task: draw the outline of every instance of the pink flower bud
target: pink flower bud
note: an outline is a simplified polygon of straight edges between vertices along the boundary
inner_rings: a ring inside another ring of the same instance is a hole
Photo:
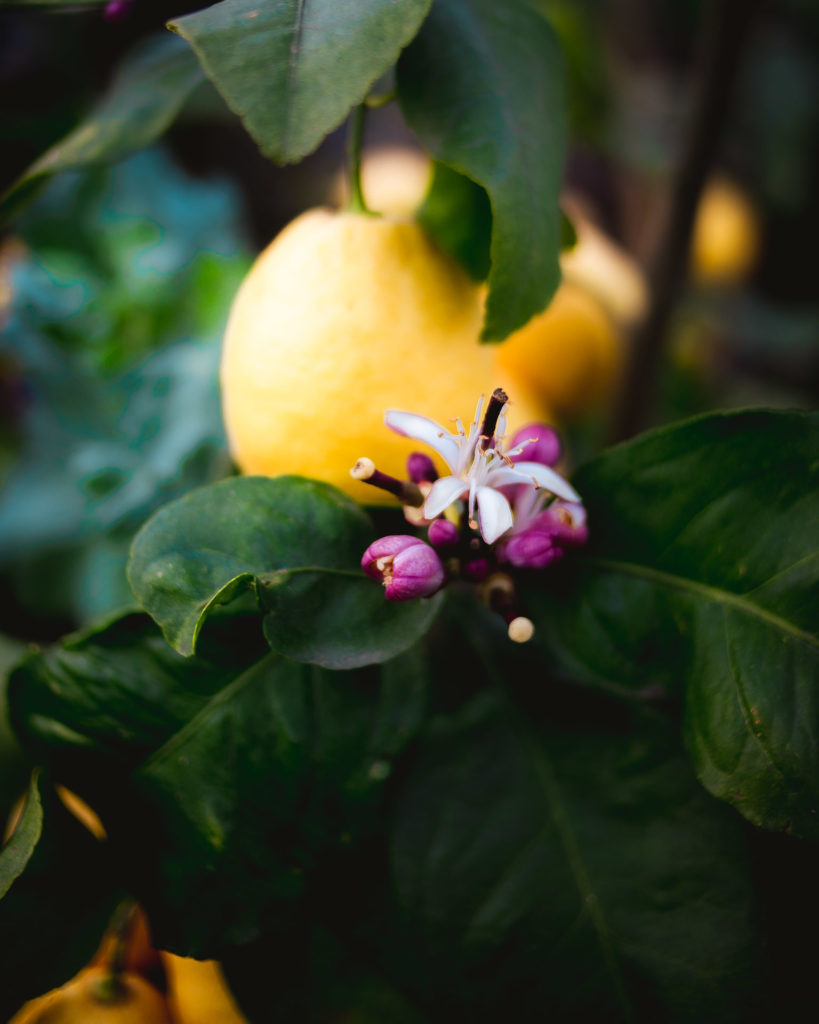
[[[460,534],[456,525],[450,521],[445,519],[436,519],[430,525],[428,531],[428,538],[431,545],[439,551],[450,551],[458,545],[460,538]]]
[[[408,474],[411,480],[416,484],[425,483],[434,483],[438,478],[438,472],[432,459],[424,453],[418,452],[413,452],[408,456],[406,465]]]
[[[508,446],[510,450],[530,439],[534,439],[533,443],[527,444],[520,454],[511,456],[513,462],[527,461],[536,462],[552,467],[556,465],[562,454],[562,444],[556,431],[548,425],[543,423],[532,423],[518,430],[513,436]]]
[[[481,582],[486,579],[489,571],[489,562],[485,557],[480,557],[464,562],[461,572],[464,579],[476,583]]]
[[[555,544],[555,538],[552,533],[536,528],[532,528],[511,536],[504,546],[502,554],[503,558],[516,568],[533,569],[542,569],[560,559],[563,554],[562,548]]]
[[[550,533],[554,538],[556,543],[563,547],[579,547],[586,543],[588,536],[585,508],[580,504],[564,502],[555,502],[535,519],[532,526]]]
[[[418,538],[407,535],[391,535],[380,538],[371,544],[363,555],[361,565],[366,574],[384,585],[386,599],[390,601],[404,601],[432,595],[443,586],[445,578],[443,566],[436,552],[428,545]]]

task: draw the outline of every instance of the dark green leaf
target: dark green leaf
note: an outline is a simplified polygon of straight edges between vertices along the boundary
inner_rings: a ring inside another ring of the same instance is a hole
[[[22,874],[36,847],[42,832],[43,812],[38,783],[40,773],[38,768],[32,774],[23,809],[14,831],[0,851],[0,898],[5,896],[13,882]]]
[[[740,823],[704,794],[664,726],[640,729],[641,736],[593,727],[562,729],[549,699],[547,732],[516,715],[504,702],[484,694],[451,719],[438,720],[396,805],[392,856],[401,914],[395,934],[410,936],[397,965],[404,984],[430,1007],[446,1006],[448,1019],[539,1021],[747,1021],[755,1005],[757,961],[753,943],[751,889]]]
[[[12,674],[9,699],[18,731],[41,758],[59,763],[63,773],[88,765],[92,772],[101,755],[124,768],[136,766],[201,710],[213,695],[231,682],[246,664],[262,653],[256,617],[251,621],[257,636],[255,644],[248,636],[247,622],[236,616],[208,635],[210,660],[183,658],[168,646],[154,623],[144,614],[132,614],[115,621],[106,628],[66,638],[58,645],[30,655]]]
[[[231,108],[238,114],[264,154],[282,163],[296,162],[314,150],[323,138],[343,121],[350,109],[364,100],[373,83],[394,64],[402,47],[415,35],[429,8],[430,0],[314,0],[309,5],[302,0],[224,0],[219,4],[172,21],[169,26],[191,43],[203,67]]]
[[[486,188],[492,207],[491,264],[483,340],[501,340],[547,305],[559,282],[560,216],[558,201],[564,158],[564,103],[561,58],[557,42],[546,20],[525,0],[436,0],[426,21],[399,61],[397,78],[400,103],[410,125],[433,157]]]
[[[104,846],[66,810],[50,783],[40,775],[32,778],[27,804],[15,835],[0,853],[0,877],[8,888],[0,906],[0,940],[4,952],[0,962],[0,1018],[7,1019],[27,1000],[67,981],[90,959],[98,944],[118,898],[105,859]]]
[[[435,239],[439,245],[459,262],[475,281],[486,279],[490,267],[490,242],[492,226],[492,212],[485,189],[441,163],[436,163],[430,188],[417,214],[417,219]]]
[[[224,481],[192,493],[156,513],[135,538],[128,573],[134,594],[159,624],[168,640],[182,655],[192,653],[207,615],[251,587],[259,593],[266,611],[265,633],[272,646],[293,658],[335,668],[349,668],[386,660],[408,648],[429,626],[437,608],[436,600],[388,606],[381,590],[362,574],[359,560],[373,537],[369,518],[353,501],[325,483],[290,476],[274,478],[248,477]]]
[[[47,178],[58,172],[102,162],[111,162],[147,145],[166,130],[195,86],[203,80],[202,73],[190,51],[172,36],[164,35],[147,40],[123,63],[102,101],[83,123],[34,162],[0,201],[0,220],[16,213]]]
[[[674,696],[683,687],[686,737],[700,778],[711,793],[734,804],[752,823],[819,838],[819,643],[816,636],[816,610],[819,597],[819,416],[794,413],[753,412],[711,416],[654,432],[605,453],[581,470],[574,481],[588,506],[591,541],[582,558],[568,567],[558,598],[533,590],[529,596],[542,632],[569,671],[594,684],[666,690]]]
[[[378,822],[377,809],[394,761],[419,726],[425,703],[426,677],[423,659],[414,650],[387,664],[352,673],[334,672],[292,662],[271,653],[237,676],[135,773],[130,787],[135,802],[112,828],[112,839],[126,850],[136,850],[135,876],[160,941],[176,951],[199,956],[219,956],[226,947],[248,943],[267,930],[286,934],[305,912],[302,903],[312,877],[327,855],[347,855]],[[150,851],[138,839],[147,833],[155,837]]]

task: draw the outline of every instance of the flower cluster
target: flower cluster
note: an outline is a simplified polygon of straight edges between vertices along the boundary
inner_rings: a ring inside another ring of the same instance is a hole
[[[553,428],[536,423],[516,432],[507,446],[505,412],[508,397],[497,388],[484,409],[484,397],[479,400],[474,418],[467,431],[458,418],[454,434],[427,417],[396,410],[387,411],[384,422],[397,433],[429,445],[445,462],[451,473],[440,478],[430,457],[414,451],[407,461],[409,480],[401,481],[378,471],[370,459],[360,459],[350,473],[356,478],[393,493],[404,504],[406,517],[414,526],[427,528],[427,542],[409,534],[380,537],[362,556],[362,568],[372,578],[383,583],[387,600],[401,601],[430,596],[455,577],[483,584],[487,602],[506,619],[511,639],[526,640],[532,635],[532,622],[517,613],[511,572],[515,570],[541,570],[561,559],[566,549],[584,544],[587,538],[586,516],[580,496],[554,468],[561,456],[561,444]]]

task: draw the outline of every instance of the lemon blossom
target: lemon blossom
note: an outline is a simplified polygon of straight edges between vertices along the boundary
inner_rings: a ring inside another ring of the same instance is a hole
[[[557,472],[542,463],[531,461],[511,461],[536,439],[526,439],[504,452],[506,394],[499,388],[494,391],[483,416],[484,396],[479,399],[474,418],[467,433],[460,419],[456,419],[456,433],[451,433],[434,420],[417,414],[398,410],[388,410],[384,421],[394,432],[429,445],[445,461],[452,473],[432,483],[423,506],[424,517],[434,519],[459,498],[467,495],[470,526],[477,527],[474,517],[477,504],[481,536],[490,546],[514,525],[513,513],[508,498],[500,489],[512,485],[528,485],[536,491],[543,489],[569,502],[580,502],[580,496]]]

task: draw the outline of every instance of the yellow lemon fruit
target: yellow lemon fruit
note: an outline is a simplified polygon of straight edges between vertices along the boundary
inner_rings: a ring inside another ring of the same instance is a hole
[[[431,174],[431,163],[429,157],[419,149],[403,146],[380,146],[364,153],[361,166],[361,186],[369,208],[383,214],[409,217],[420,204],[428,188]],[[332,189],[331,198],[333,205],[343,208],[347,206],[349,199],[349,187],[348,176],[345,168],[335,178]]]
[[[383,423],[385,409],[400,409],[426,415],[447,426],[451,417],[472,418],[478,396],[504,386],[512,400],[507,421],[510,432],[534,420],[551,419],[546,406],[517,392],[498,369],[497,347],[478,343],[483,313],[482,293],[454,261],[441,251],[420,226],[410,221],[317,209],[307,212],[290,224],[257,259],[234,300],[224,339],[221,374],[224,422],[233,457],[244,473],[270,475],[295,473],[328,481],[365,503],[394,503],[394,498],[349,477],[349,470],[362,455],[371,458],[381,471],[404,478],[406,456],[419,446],[391,432]]]
[[[225,981],[219,964],[214,961],[202,961],[165,953],[163,957],[169,980],[169,1000],[176,1024],[247,1024],[247,1020],[240,1011]]]
[[[731,284],[741,282],[753,268],[758,256],[760,244],[760,234],[757,215],[753,205],[741,190],[726,179],[716,178],[708,184],[701,198],[694,225],[691,252],[692,270],[696,280],[710,284]]]
[[[162,994],[138,974],[124,973],[117,976],[117,990],[113,992],[109,989],[110,971],[101,967],[88,967],[63,986],[27,1003],[8,1024],[175,1024],[168,1005]]]
[[[634,258],[587,218],[569,211],[577,236],[577,243],[573,248],[562,253],[560,262],[564,280],[593,295],[618,323],[630,325],[644,316],[648,305],[648,288],[643,272]]]
[[[594,297],[575,285],[564,281],[549,307],[508,338],[498,350],[498,364],[505,372],[509,387],[526,401],[543,404],[556,410],[557,415],[567,418],[592,409],[610,397],[622,366],[625,348],[623,337],[606,311]]]

